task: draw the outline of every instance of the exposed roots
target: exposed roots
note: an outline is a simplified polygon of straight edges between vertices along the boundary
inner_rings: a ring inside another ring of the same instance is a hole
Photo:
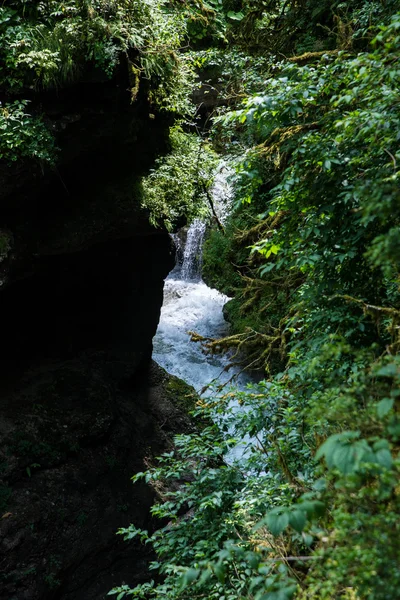
[[[318,122],[310,122],[312,123],[301,124],[288,127],[276,128],[265,142],[256,146],[255,151],[266,158],[273,161],[277,169],[283,166],[285,155],[281,150],[281,146],[290,139],[299,134],[318,129],[319,125]]]
[[[233,366],[242,366],[244,370],[255,370],[262,369],[269,372],[269,365],[272,358],[276,356],[283,362],[286,358],[287,335],[286,326],[287,316],[281,322],[277,328],[269,325],[270,333],[265,333],[254,330],[248,326],[244,332],[217,339],[205,338],[194,332],[189,332],[192,341],[200,342],[205,353],[214,355],[215,354],[231,353],[230,362],[224,370],[227,370]]]
[[[281,170],[285,167],[288,153],[283,151],[282,150],[281,146],[286,142],[297,135],[310,131],[315,130],[319,128],[319,122],[311,122],[287,127],[277,128],[271,133],[267,140],[253,149],[259,155],[264,157],[268,160],[273,162],[276,170]]]
[[[287,215],[291,212],[287,210],[285,211],[280,211],[259,222],[249,229],[238,231],[235,236],[235,240],[241,244],[250,243],[263,237],[269,233],[277,229]]]
[[[313,52],[306,52],[301,55],[289,58],[289,61],[298,65],[303,66],[316,61],[320,60],[324,55],[333,56],[337,56],[339,49],[333,50],[328,50]]]

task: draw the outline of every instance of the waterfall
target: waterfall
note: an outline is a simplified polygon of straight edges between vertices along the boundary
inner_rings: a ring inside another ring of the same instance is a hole
[[[177,250],[177,265],[165,281],[164,298],[158,329],[153,341],[153,359],[167,371],[192,385],[198,393],[213,380],[220,384],[229,382],[234,377],[236,386],[243,390],[251,378],[236,367],[228,368],[230,360],[227,355],[216,355],[204,354],[199,343],[191,341],[188,331],[195,331],[204,337],[219,338],[228,334],[229,326],[223,318],[223,306],[230,299],[218,291],[207,286],[201,279],[202,247],[206,224],[197,218],[190,226],[185,239],[181,234],[172,234]],[[232,198],[231,189],[227,180],[231,173],[227,168],[219,168],[212,191],[219,219],[225,220]],[[231,458],[242,455],[243,451],[238,446],[230,454]],[[242,411],[233,399],[231,405]],[[244,438],[243,445],[247,444],[250,439]]]
[[[181,279],[188,281],[201,281],[202,251],[206,226],[205,222],[199,219],[195,219],[191,224],[186,234],[186,241],[184,241],[185,237],[183,229],[180,233],[170,234],[175,243],[176,251],[176,266],[174,273],[179,271]],[[230,181],[235,171],[222,160],[215,172],[214,182],[210,192],[213,199],[214,208],[220,222],[224,223],[231,209],[233,197],[232,187]]]
[[[230,182],[234,175],[234,170],[230,167],[229,167],[225,161],[221,161],[215,175],[213,185],[210,191],[213,199],[214,207],[220,222],[224,224],[231,211],[233,199],[233,189]]]
[[[201,280],[202,250],[203,242],[206,226],[205,222],[204,222],[199,219],[195,219],[190,226],[187,233],[187,237],[183,255],[183,261],[181,271],[181,278],[186,281],[195,280]]]
[[[213,380],[217,380],[221,383],[229,381],[235,373],[240,377],[235,383],[243,386],[250,380],[244,373],[239,376],[238,369],[233,368],[225,370],[229,364],[229,358],[225,355],[205,355],[199,343],[192,342],[188,331],[195,331],[205,337],[218,338],[228,334],[229,328],[223,317],[223,306],[230,299],[216,290],[208,287],[201,278],[202,250],[206,224],[199,219],[195,219],[190,226],[185,237],[182,232],[172,235],[177,249],[177,264],[166,280],[164,290],[164,300],[157,332],[153,342],[154,350],[152,358],[170,373],[179,377],[194,387],[198,392]],[[217,171],[213,186],[211,190],[218,216],[222,221],[226,218],[232,198],[232,192],[228,179],[232,173],[222,162]]]
[[[176,251],[175,258],[175,268],[179,267],[180,266],[182,262],[183,250],[180,235],[177,233],[171,233],[170,236],[173,240],[175,245],[175,253]]]

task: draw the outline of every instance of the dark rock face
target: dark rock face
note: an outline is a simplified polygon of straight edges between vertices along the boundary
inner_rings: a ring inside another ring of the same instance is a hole
[[[2,506],[0,521],[0,598],[6,600],[97,600],[105,598],[110,588],[123,582],[133,585],[148,578],[147,567],[149,553],[138,543],[127,544],[115,535],[118,528],[134,523],[137,527],[152,528],[149,509],[154,498],[150,489],[144,484],[132,484],[130,478],[133,473],[144,470],[154,455],[166,449],[173,433],[190,430],[191,424],[176,404],[176,384],[154,363],[126,380],[114,375],[122,370],[120,361],[113,362],[100,355],[92,355],[49,365],[26,375],[2,402],[0,457],[3,473],[3,482],[0,486],[0,502]]]
[[[70,358],[87,349],[100,350],[115,358],[120,355],[123,361],[130,359],[132,370],[144,359],[149,359],[151,352],[151,341],[156,329],[162,302],[163,280],[172,266],[170,241],[168,235],[136,235],[135,237],[104,242],[79,252],[41,257],[35,261],[34,276],[24,278],[6,287],[0,295],[1,303],[0,319],[2,335],[0,371],[6,379],[28,366],[37,364],[46,359]]]
[[[152,493],[144,486],[132,486],[129,478],[168,445],[171,433],[190,427],[189,422],[173,404],[166,375],[150,364],[152,341],[159,319],[164,279],[173,266],[174,252],[167,232],[153,230],[140,206],[140,180],[165,148],[166,123],[150,114],[145,98],[130,106],[125,75],[119,75],[114,82],[88,81],[56,94],[34,98],[32,110],[40,110],[56,133],[61,155],[56,169],[43,169],[37,164],[0,165],[0,249],[0,600],[100,600],[113,585],[136,582],[146,577],[146,556],[142,547],[125,544],[114,535],[117,529],[132,522],[141,527],[148,527]]]
[[[9,165],[0,160],[0,241],[6,239],[6,249],[0,243],[0,282],[3,288],[17,279],[29,276],[34,272],[39,257],[79,251],[100,242],[154,233],[148,222],[147,215],[140,207],[141,197],[140,179],[153,165],[155,156],[165,151],[167,124],[164,119],[150,114],[146,100],[140,97],[134,105],[129,104],[129,95],[126,91],[127,82],[123,79],[107,83],[82,83],[68,90],[40,96],[32,104],[32,112],[44,112],[50,128],[54,131],[59,149],[57,166],[52,168],[33,162],[16,163]]]

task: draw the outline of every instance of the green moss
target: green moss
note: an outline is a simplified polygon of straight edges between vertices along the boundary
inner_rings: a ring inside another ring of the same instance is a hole
[[[258,302],[253,309],[245,313],[243,312],[242,308],[243,302],[238,298],[234,298],[227,303],[224,307],[224,316],[231,326],[231,333],[242,333],[247,327],[258,330],[263,326],[263,314],[260,315],[259,304]]]
[[[129,80],[131,88],[130,87],[131,97],[131,102],[135,101],[139,91],[140,81],[140,69],[135,66],[131,61],[128,61],[128,72]]]
[[[166,385],[166,389],[169,399],[179,408],[187,414],[194,410],[196,405],[196,401],[198,397],[193,387],[177,377],[170,375],[168,382]]]
[[[233,238],[229,229],[224,233],[218,230],[212,230],[209,235],[204,245],[202,275],[205,282],[211,287],[215,288],[229,296],[234,295],[235,291],[240,285],[241,280],[237,268],[234,266],[235,262],[235,251],[232,245]]]

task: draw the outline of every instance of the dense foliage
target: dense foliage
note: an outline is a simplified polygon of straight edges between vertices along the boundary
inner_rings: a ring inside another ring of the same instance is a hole
[[[35,158],[45,161],[52,162],[54,155],[54,139],[40,117],[32,117],[27,110],[29,103],[27,100],[17,100],[0,108],[0,159],[6,159],[9,161],[16,161],[23,158]]]
[[[162,223],[170,230],[184,221],[191,221],[195,216],[207,216],[207,196],[213,180],[213,175],[218,161],[217,156],[212,150],[198,135],[185,132],[179,125],[171,128],[169,137],[171,146],[169,154],[165,157],[158,159],[156,166],[143,181],[143,204],[150,212],[150,221],[156,225]]]
[[[185,21],[175,12],[169,11],[164,2],[122,0],[116,3],[105,0],[77,0],[41,2],[15,0],[0,8],[1,46],[1,85],[7,87],[9,92],[31,86],[38,88],[58,87],[77,80],[87,68],[96,65],[111,77],[123,54],[136,59],[135,69],[142,71],[147,78],[155,80],[161,78],[165,89],[161,95],[171,103],[177,92],[176,67],[181,58],[177,53],[185,33]]]
[[[46,90],[60,89],[86,78],[96,70],[104,77],[112,78],[119,67],[125,69],[131,98],[134,103],[142,85],[154,110],[165,110],[186,115],[191,109],[189,94],[193,84],[194,74],[190,58],[178,52],[185,39],[187,24],[183,15],[170,9],[164,0],[122,0],[117,2],[106,0],[76,0],[41,2],[34,0],[11,0],[0,7],[0,87],[2,101],[0,105],[0,124],[2,135],[0,149],[1,157],[12,162],[21,158],[33,158],[48,162],[54,161],[54,144],[51,132],[43,123],[38,106],[32,114],[26,101]]]
[[[246,390],[218,389],[198,404],[199,433],[177,436],[174,448],[144,473],[134,475],[153,486],[159,497],[151,512],[162,521],[155,532],[140,531],[133,525],[119,531],[127,540],[136,537],[155,548],[154,579],[132,589],[123,584],[109,595],[140,598],[250,600],[396,600],[400,583],[399,565],[400,323],[400,232],[399,151],[400,18],[398,1],[240,0],[193,2],[78,0],[42,2],[11,0],[0,7],[0,77],[5,100],[0,109],[0,157],[10,161],[32,158],[52,162],[55,143],[37,109],[24,99],[39,91],[67,86],[94,68],[112,78],[117,68],[128,69],[132,102],[142,88],[157,109],[188,115],[195,66],[219,96],[209,137],[235,169],[235,205],[229,221],[209,235],[204,260],[204,276],[214,285],[234,297],[225,310],[233,328],[230,337],[206,342],[208,352],[235,351],[234,360],[259,371],[265,379]],[[153,223],[172,227],[205,211],[217,159],[208,141],[198,136],[192,122],[171,128],[171,151],[143,181],[143,200]]]
[[[219,60],[219,50],[198,53],[199,62],[220,70],[221,93],[232,110],[220,109],[213,130],[216,146],[230,155],[235,166],[236,205],[225,230],[212,231],[205,252],[205,276],[216,286],[235,297],[226,308],[233,329],[231,337],[207,343],[209,351],[240,350],[235,359],[264,371],[267,378],[246,391],[226,388],[199,402],[197,414],[215,422],[195,435],[178,437],[173,451],[161,457],[158,464],[133,479],[145,478],[160,494],[152,513],[162,519],[163,526],[154,533],[139,531],[133,526],[119,531],[127,540],[137,536],[153,546],[158,559],[151,567],[163,577],[130,590],[126,585],[111,592],[119,597],[281,600],[300,599],[395,600],[399,585],[399,453],[400,423],[397,404],[400,393],[399,333],[400,319],[399,269],[400,265],[399,130],[398,90],[400,75],[400,16],[394,14],[395,3],[362,2],[356,3],[258,2],[246,48],[264,40],[267,48],[307,53],[282,60],[243,59],[232,51],[232,64]],[[243,36],[250,23],[251,7],[234,5],[244,28],[236,33],[236,43],[245,46]],[[279,22],[283,28],[268,38]],[[302,9],[302,20],[294,20]]]

